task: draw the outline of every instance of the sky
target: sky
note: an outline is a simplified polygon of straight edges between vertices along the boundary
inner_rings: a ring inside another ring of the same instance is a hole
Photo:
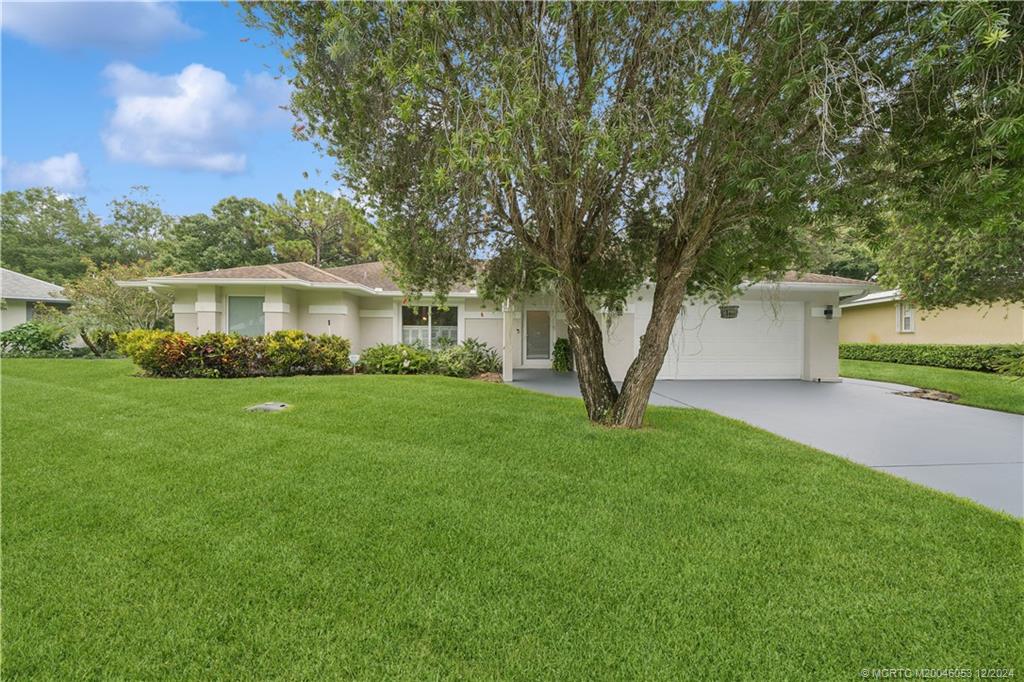
[[[4,191],[44,185],[69,195],[84,196],[91,210],[105,216],[107,202],[128,193],[135,185],[146,185],[165,211],[180,215],[206,211],[221,198],[232,195],[272,200],[279,194],[312,187],[334,192],[340,188],[331,178],[335,162],[320,156],[310,143],[293,139],[291,115],[279,107],[287,103],[289,87],[285,78],[276,78],[284,61],[275,47],[261,47],[266,37],[243,25],[236,6],[212,2],[154,3],[128,2],[79,2],[33,3],[3,2],[2,15],[0,144],[2,148],[2,186]]]

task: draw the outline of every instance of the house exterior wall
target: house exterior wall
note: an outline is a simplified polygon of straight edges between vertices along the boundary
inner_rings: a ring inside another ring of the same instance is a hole
[[[485,343],[500,352],[503,346],[503,317],[500,306],[477,299],[466,299],[459,304],[464,306],[464,338],[474,338]]]
[[[5,306],[0,311],[0,331],[6,331],[14,327],[27,321],[27,302],[23,300],[13,300],[5,299]]]
[[[806,381],[840,382],[838,351],[839,325],[842,319],[828,319],[819,313],[826,305],[832,305],[834,314],[840,314],[838,293],[823,294],[811,295],[804,303],[804,332],[803,367],[801,378]]]
[[[636,343],[638,339],[634,334],[635,316],[634,312],[627,312],[619,316],[599,315],[604,340],[603,349],[607,366],[613,378],[620,381],[625,375],[636,354]]]
[[[1024,342],[1024,305],[1001,305],[988,308],[981,306],[960,306],[939,311],[914,311],[914,332],[898,332],[897,301],[890,301],[874,304],[843,308],[839,329],[839,342],[844,343],[917,344],[1003,344]]]
[[[352,346],[359,352],[375,345],[383,343],[391,344],[396,342],[394,331],[395,327],[393,317],[360,317],[359,343]]]
[[[323,291],[305,291],[297,292],[296,315],[295,327],[316,335],[329,334],[349,339],[353,349],[359,347],[360,326],[359,322],[360,302],[358,298],[339,291],[325,290]]]
[[[687,351],[670,348],[662,378],[777,378],[782,376],[814,381],[838,381],[839,320],[825,318],[822,310],[829,304],[838,310],[838,294],[835,289],[794,288],[752,290],[737,300],[741,307],[739,323],[720,319],[714,303],[688,301],[672,338]],[[313,334],[332,334],[349,339],[356,354],[379,343],[395,343],[401,340],[401,306],[407,301],[403,296],[369,295],[333,288],[292,288],[275,284],[193,285],[176,288],[174,309],[175,329],[195,334],[227,330],[230,296],[263,296],[265,330],[300,329]],[[554,296],[536,296],[512,305],[508,310],[475,297],[452,297],[447,304],[458,307],[459,339],[476,338],[502,352],[508,379],[513,368],[550,366],[550,358],[524,361],[525,312],[531,309],[547,310],[550,316],[550,344],[567,335],[566,321]],[[621,316],[596,311],[604,334],[603,348],[612,378],[621,381],[635,356],[650,315],[651,291],[641,289],[628,300]],[[705,350],[695,350],[694,339],[709,345]],[[889,306],[891,327],[895,328],[895,309]],[[407,302],[414,305],[431,305],[430,299]],[[1024,331],[1024,321],[1017,317],[1017,326]]]

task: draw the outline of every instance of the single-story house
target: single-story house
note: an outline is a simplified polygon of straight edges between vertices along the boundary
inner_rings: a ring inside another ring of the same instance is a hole
[[[566,335],[566,323],[554,295],[540,295],[523,300],[496,303],[483,300],[472,283],[455,287],[442,307],[428,293],[412,301],[391,278],[382,262],[321,269],[301,262],[243,267],[150,278],[121,285],[154,287],[172,293],[175,329],[195,334],[217,331],[254,335],[292,328],[315,334],[333,334],[349,338],[355,353],[379,343],[418,342],[430,346],[442,337],[457,341],[475,337],[502,352],[505,380],[511,380],[514,368],[550,368],[554,341]],[[838,381],[838,320],[841,298],[861,296],[873,286],[863,281],[825,275],[788,273],[781,281],[751,283],[732,303],[739,307],[735,319],[723,319],[716,304],[691,300],[679,316],[660,377],[670,379],[802,379],[812,381]],[[633,358],[651,313],[652,287],[642,287],[628,298],[623,315],[603,315],[607,363],[614,379],[621,380]]]
[[[902,299],[898,289],[870,293],[857,299],[842,302],[839,329],[841,343],[924,344],[1003,344],[1024,343],[1024,304],[1012,304],[988,306],[960,306],[939,310],[920,311]]]
[[[0,268],[0,298],[3,302],[0,306],[0,331],[5,331],[32,319],[36,303],[43,303],[61,309],[66,308],[71,302],[64,296],[62,287],[55,284],[24,275],[8,269]]]

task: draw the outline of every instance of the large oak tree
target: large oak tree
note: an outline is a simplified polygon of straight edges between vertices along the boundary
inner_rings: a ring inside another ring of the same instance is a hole
[[[927,49],[941,6],[923,3],[507,3],[267,3],[246,6],[247,19],[277,36],[294,69],[293,111],[303,120],[298,128],[338,160],[340,176],[374,206],[386,256],[396,264],[407,289],[446,292],[484,259],[484,290],[497,297],[551,287],[564,310],[584,401],[591,420],[637,428],[683,302],[688,295],[730,296],[742,282],[801,266],[812,242],[823,237],[851,207],[865,206],[873,197],[867,175],[850,171],[886,132],[894,94],[909,81],[917,51]],[[645,278],[653,283],[653,312],[620,390],[612,383],[603,354],[597,305],[616,309]]]

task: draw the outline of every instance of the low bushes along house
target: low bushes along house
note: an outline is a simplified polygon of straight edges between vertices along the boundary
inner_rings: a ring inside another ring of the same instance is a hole
[[[347,338],[358,355],[379,344],[418,344],[432,350],[444,343],[475,339],[499,351],[504,381],[511,381],[516,368],[551,368],[555,341],[568,333],[555,296],[543,295],[497,303],[483,300],[472,282],[455,287],[443,305],[428,292],[411,301],[390,276],[383,262],[322,269],[300,262],[235,268],[152,278],[121,285],[159,288],[174,295],[175,330],[198,336],[215,332],[255,336],[294,328],[315,336],[326,335]],[[678,319],[660,377],[677,379],[702,378],[838,380],[839,307],[841,299],[864,295],[873,285],[858,280],[824,275],[787,273],[777,281],[749,283],[731,303],[739,307],[734,318],[720,313],[718,304],[693,300],[686,303]],[[623,314],[604,317],[604,350],[613,379],[621,380],[633,358],[651,313],[652,290],[642,286],[628,297]]]

